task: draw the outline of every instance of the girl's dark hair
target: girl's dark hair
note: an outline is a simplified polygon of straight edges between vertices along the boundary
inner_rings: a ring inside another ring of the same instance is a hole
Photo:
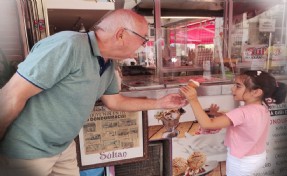
[[[276,80],[273,76],[268,73],[264,71],[258,70],[248,70],[238,76],[242,79],[244,86],[249,90],[261,89],[263,91],[263,95],[262,99],[265,104],[268,104],[267,100],[271,98],[271,99],[276,100],[272,102],[278,104],[279,104],[285,101],[286,93],[286,86],[284,83],[278,82]]]

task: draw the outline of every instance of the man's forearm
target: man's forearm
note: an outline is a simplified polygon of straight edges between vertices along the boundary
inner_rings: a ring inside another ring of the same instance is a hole
[[[115,94],[117,95],[105,95],[100,98],[103,102],[108,108],[112,110],[123,111],[139,111],[143,110],[160,109],[171,109],[180,108],[186,105],[187,101],[184,99],[178,94],[168,94],[160,98],[156,99],[141,97],[138,98],[130,97],[123,96],[119,94]]]
[[[159,109],[160,107],[157,100],[155,99],[139,98],[133,98],[127,101],[127,102],[122,104],[122,108],[125,109],[132,111],[136,111],[143,110]]]
[[[126,97],[122,99],[121,103],[118,103],[113,110],[128,111],[140,111],[144,110],[155,109],[159,108],[157,104],[157,100],[155,99],[148,99],[144,97],[140,98],[128,97]]]
[[[0,142],[1,140],[4,136],[7,129],[7,122],[6,124],[3,120],[2,122],[2,118],[0,121]]]
[[[0,138],[1,138],[5,135],[6,130],[10,125],[17,117],[24,107],[28,99],[37,94],[41,92],[42,90],[25,79],[19,75],[18,74],[14,74],[13,76],[8,82],[1,90],[0,88]]]
[[[24,102],[22,105],[20,102],[17,102],[17,99],[11,97],[10,98],[8,93],[5,93],[1,88],[0,93],[0,140],[3,138],[7,129],[10,125],[17,117],[19,113],[20,113],[24,106]]]
[[[0,119],[0,141],[3,138],[7,129],[11,124],[17,117],[20,111],[20,110],[11,109],[11,107],[4,106],[6,107],[1,106]],[[12,113],[9,113],[10,112]]]
[[[7,116],[6,118],[7,114],[7,104],[5,103],[6,101],[6,95],[5,97],[4,93],[2,89],[0,89],[0,140],[2,139],[4,135],[8,125]]]

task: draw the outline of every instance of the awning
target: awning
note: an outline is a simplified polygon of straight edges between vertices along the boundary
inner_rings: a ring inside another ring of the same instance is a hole
[[[215,30],[215,22],[214,20],[211,20],[200,23],[192,24],[191,24],[184,28],[178,28],[170,31],[170,43],[189,44],[212,44],[213,42]]]

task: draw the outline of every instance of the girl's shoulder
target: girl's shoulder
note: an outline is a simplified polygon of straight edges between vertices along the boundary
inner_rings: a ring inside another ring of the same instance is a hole
[[[259,104],[248,104],[250,105],[246,105],[238,107],[238,109],[239,109],[245,112],[250,113],[257,112],[261,111],[266,112],[268,111],[268,109],[265,105]]]
[[[244,108],[249,109],[252,108],[250,109],[256,108],[254,109],[259,108],[266,109],[267,107],[265,105],[261,104],[250,104],[242,106]]]

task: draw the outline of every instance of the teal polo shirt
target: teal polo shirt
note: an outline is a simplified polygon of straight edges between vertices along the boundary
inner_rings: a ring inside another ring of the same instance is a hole
[[[13,158],[30,159],[45,157],[49,157],[60,153],[65,150],[72,141],[78,134],[85,121],[87,120],[92,109],[96,101],[104,94],[118,94],[118,85],[114,71],[114,63],[110,60],[110,65],[106,68],[102,75],[100,75],[100,67],[97,55],[101,56],[97,43],[94,32],[84,33],[66,31],[57,33],[38,42],[32,49],[27,57],[18,67],[17,73],[25,79],[44,91],[30,98],[26,104],[24,109],[8,129],[4,139],[0,143],[0,154]],[[90,38],[89,42],[88,34]]]

